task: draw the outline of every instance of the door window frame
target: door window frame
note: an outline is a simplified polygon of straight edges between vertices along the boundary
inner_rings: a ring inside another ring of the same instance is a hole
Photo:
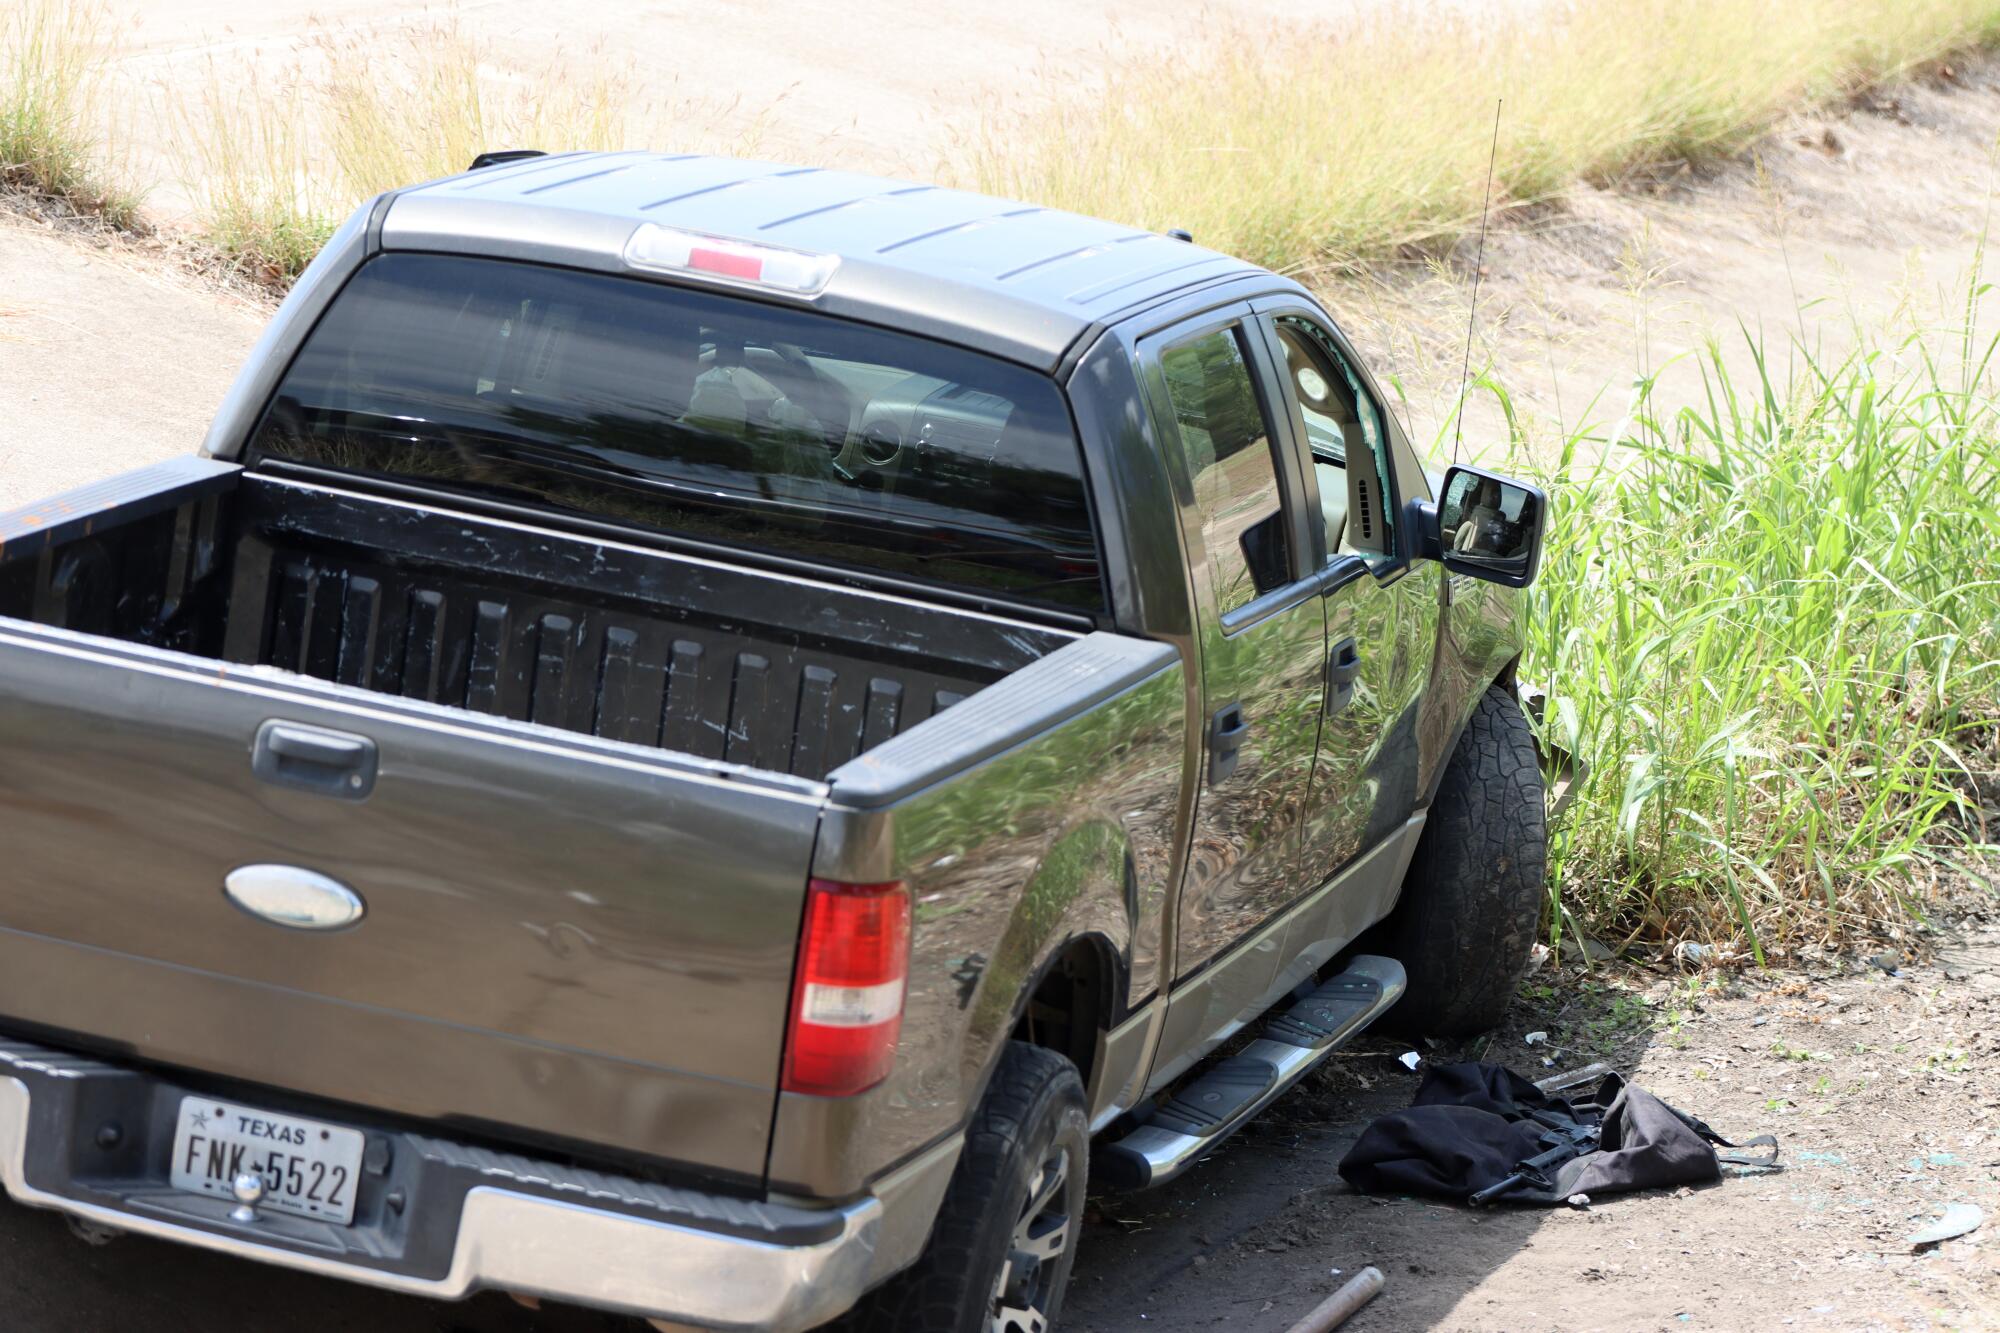
[[[1250,302],[1240,302],[1210,310],[1147,335],[1136,344],[1135,360],[1147,406],[1155,422],[1177,506],[1189,570],[1210,567],[1202,515],[1195,498],[1187,453],[1166,381],[1162,353],[1221,331],[1234,330],[1266,429],[1287,540],[1290,580],[1223,614],[1214,603],[1212,580],[1205,572],[1200,580],[1198,614],[1216,626],[1221,634],[1229,638],[1289,609],[1322,589],[1322,563],[1315,554],[1324,548],[1323,532],[1315,538],[1313,530],[1324,526],[1306,519],[1318,514],[1316,489],[1302,469],[1283,394],[1283,377],[1271,363],[1269,340],[1272,336]]]
[[[1322,309],[1292,297],[1266,297],[1251,302],[1266,372],[1284,408],[1280,425],[1287,439],[1292,470],[1300,475],[1303,501],[1310,515],[1320,514],[1320,498],[1316,474],[1310,464],[1310,443],[1303,430],[1303,414],[1286,367],[1287,361],[1275,321],[1286,316],[1303,320],[1317,327],[1352,374],[1376,415],[1383,456],[1379,461],[1388,492],[1382,505],[1391,527],[1391,551],[1373,564],[1362,555],[1327,550],[1324,523],[1310,523],[1309,549],[1320,555],[1316,573],[1328,593],[1346,585],[1366,571],[1385,584],[1400,578],[1411,567],[1412,547],[1398,475],[1394,427],[1377,384],[1336,323]]]

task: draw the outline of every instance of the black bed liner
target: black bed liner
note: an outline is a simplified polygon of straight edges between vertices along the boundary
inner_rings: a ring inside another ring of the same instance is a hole
[[[210,464],[146,513],[106,511],[107,523],[64,521],[0,546],[0,614],[189,651],[240,664],[268,665],[343,684],[814,779],[1068,642],[1074,635],[1037,625],[749,569],[677,553]]]

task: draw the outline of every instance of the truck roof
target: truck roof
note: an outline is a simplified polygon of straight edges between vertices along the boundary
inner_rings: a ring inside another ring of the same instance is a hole
[[[1067,212],[891,178],[749,160],[642,152],[564,154],[501,164],[397,192],[380,227],[383,248],[482,254],[628,273],[624,246],[642,223],[839,257],[840,263],[823,291],[805,301],[831,314],[893,326],[1052,370],[1085,329],[1183,288],[1260,269],[1239,259],[1164,235]]]

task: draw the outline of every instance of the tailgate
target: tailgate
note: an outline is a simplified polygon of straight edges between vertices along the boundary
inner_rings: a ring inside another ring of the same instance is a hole
[[[0,619],[0,1023],[41,1025],[135,1056],[390,1112],[627,1150],[755,1179],[763,1174],[803,896],[824,785],[248,668]],[[239,909],[223,892],[232,870],[262,863],[301,868],[337,880],[363,899],[366,914],[345,929],[293,930]],[[292,740],[253,763],[259,731],[275,720]]]

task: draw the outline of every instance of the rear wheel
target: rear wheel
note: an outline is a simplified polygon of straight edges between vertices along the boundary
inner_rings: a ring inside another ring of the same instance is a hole
[[[968,1130],[966,1144],[926,1249],[914,1266],[865,1298],[837,1327],[858,1333],[1043,1333],[1054,1325],[1074,1262],[1083,1213],[1088,1159],[1088,1128],[1083,1085],[1074,1064],[1054,1052],[1012,1041]]]
[[[1405,996],[1382,1021],[1394,1031],[1452,1037],[1482,1031],[1500,1022],[1529,962],[1543,903],[1547,853],[1545,786],[1533,737],[1517,699],[1510,690],[1494,686],[1478,702],[1444,774],[1394,912],[1370,935],[1364,949],[1396,957],[1409,975]]]

